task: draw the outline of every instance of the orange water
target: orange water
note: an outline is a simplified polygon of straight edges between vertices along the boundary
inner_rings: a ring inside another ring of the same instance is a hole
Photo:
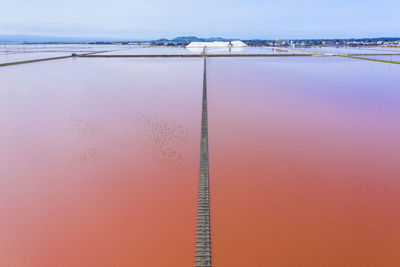
[[[400,66],[337,58],[258,59],[210,59],[208,63],[208,79],[211,204],[213,261],[216,266],[400,266],[400,86]]]
[[[200,135],[202,63],[200,59],[70,59],[66,60],[2,68],[0,76],[0,266],[192,266],[194,258],[195,228]],[[400,266],[400,211],[400,142],[400,93],[398,89],[400,68],[394,65],[336,58],[209,59],[208,70],[210,165],[213,262],[216,266]]]
[[[70,59],[58,61],[3,68],[0,73],[0,266],[189,266],[194,263],[194,257],[197,198],[197,185],[199,161],[202,78],[202,61],[198,59],[183,60],[179,59]]]

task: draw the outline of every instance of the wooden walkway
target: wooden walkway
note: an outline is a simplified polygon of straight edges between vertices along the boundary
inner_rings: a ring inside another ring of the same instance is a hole
[[[204,56],[203,86],[202,112],[201,133],[200,163],[200,165],[198,199],[198,203],[197,226],[195,267],[206,266],[211,266],[211,246],[210,223],[210,202],[209,179],[209,164],[208,141],[208,128],[207,105],[207,83],[206,68],[207,60]]]

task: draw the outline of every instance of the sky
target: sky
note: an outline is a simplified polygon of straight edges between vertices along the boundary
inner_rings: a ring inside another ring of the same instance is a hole
[[[156,39],[192,35],[200,37],[218,37],[248,39],[286,39],[323,38],[400,37],[400,0],[337,0],[333,1],[309,0],[248,0],[244,1],[230,0],[204,0],[200,1],[186,0],[65,0],[0,0],[0,34],[17,34],[70,37],[101,37],[139,39]]]

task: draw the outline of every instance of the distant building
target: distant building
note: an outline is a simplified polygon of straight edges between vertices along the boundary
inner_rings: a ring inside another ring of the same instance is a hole
[[[289,40],[276,40],[274,44],[274,46],[287,46],[289,44]]]

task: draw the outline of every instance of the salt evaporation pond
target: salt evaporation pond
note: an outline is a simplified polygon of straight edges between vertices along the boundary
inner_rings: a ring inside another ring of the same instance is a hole
[[[117,49],[127,47],[120,45],[103,45],[81,44],[5,44],[0,46],[0,53],[23,53],[46,52],[82,52],[80,53],[89,52],[100,51]]]
[[[188,48],[182,47],[134,47],[127,49],[123,49],[116,51],[101,53],[98,55],[187,55],[194,54],[198,55],[203,52],[203,48],[199,47],[192,47]],[[284,48],[257,47],[232,47],[231,49],[222,47],[214,48],[210,47],[205,49],[206,54],[268,54],[305,54],[300,51],[290,51]]]
[[[132,47],[128,49],[119,50],[117,51],[107,52],[99,54],[100,55],[179,55],[200,54],[202,51],[202,49],[197,50],[197,49],[193,50],[187,49],[183,47],[157,47],[151,46],[153,47]]]
[[[261,47],[232,47],[231,49],[227,48],[207,48],[206,50],[207,54],[257,54],[261,55],[276,54],[305,54],[304,52],[296,51],[292,51],[285,48],[281,48]]]
[[[72,54],[69,52],[34,52],[30,53],[10,53],[0,54],[0,64],[16,62],[32,60],[45,59],[45,58],[58,57],[69,56]]]
[[[400,211],[400,144],[399,140],[400,132],[400,66],[352,59],[328,57],[252,58],[208,59],[208,85],[212,251],[214,266],[400,266]]]
[[[399,53],[400,55],[400,49],[396,51],[397,50],[381,50],[377,51],[376,49],[356,48],[346,47],[319,47],[303,48],[299,47],[298,49],[297,47],[294,49],[312,52],[324,53],[337,54],[374,54],[395,53]]]
[[[55,61],[7,67],[0,69],[1,88],[0,93],[0,232],[0,266],[191,266],[193,262],[196,227],[197,192],[202,88],[202,59],[97,59],[73,58]]]
[[[60,60],[0,68],[0,148],[0,266],[193,266],[195,249],[203,68],[203,60],[199,58],[145,58],[70,58]],[[400,65],[337,57],[275,57],[237,58],[208,58],[208,101],[211,201],[211,232],[213,265],[221,266],[400,266],[400,219],[400,142],[400,115]],[[117,51],[106,54],[161,54],[200,53],[181,48],[139,48],[119,47]],[[270,48],[247,47],[241,51],[260,53],[274,51]],[[41,48],[44,53],[64,53],[66,48],[56,47]],[[86,46],[68,47],[69,52],[93,49]]]
[[[119,50],[125,47],[118,45],[96,45],[74,44],[61,44],[57,45],[43,44],[38,45],[32,44],[25,45],[4,45],[0,46],[0,64],[16,62],[23,61],[43,59],[47,58],[69,56],[73,53],[80,54],[91,53],[105,51],[110,51]]]
[[[391,61],[396,62],[400,62],[400,55],[372,55],[370,56],[359,56],[362,58],[374,59],[378,60]]]
[[[387,47],[379,46],[377,47],[362,47],[362,49],[373,50],[383,52],[381,51],[389,53],[391,52],[395,52],[400,53],[400,47]]]

